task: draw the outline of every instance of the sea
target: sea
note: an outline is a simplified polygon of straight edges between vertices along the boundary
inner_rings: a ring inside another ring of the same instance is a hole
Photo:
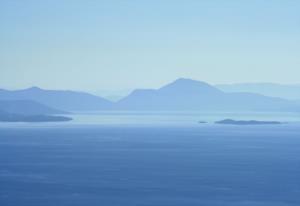
[[[208,113],[186,112],[110,112],[92,111],[84,113],[77,112],[71,115],[74,120],[70,122],[52,123],[0,123],[0,206],[300,206],[300,114],[290,113]],[[226,118],[241,120],[270,120],[284,122],[279,125],[250,125],[246,126],[230,125],[218,125],[213,122]],[[208,123],[198,123],[204,120]]]

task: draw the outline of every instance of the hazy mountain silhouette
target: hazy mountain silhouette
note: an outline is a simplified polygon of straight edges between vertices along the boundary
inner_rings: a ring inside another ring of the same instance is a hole
[[[224,84],[216,85],[216,87],[225,92],[248,92],[260,94],[273,97],[277,97],[294,100],[296,99],[300,99],[300,84],[290,85],[279,84],[271,83],[241,83],[237,84]]]
[[[25,115],[38,115],[42,114],[46,115],[55,114],[66,114],[67,112],[49,107],[37,102],[30,100],[0,100],[0,110],[3,112],[18,114]]]
[[[117,103],[117,108],[132,109],[146,109],[157,110],[166,109],[170,110],[179,109],[197,109],[202,107],[200,106],[205,106],[207,99],[202,99],[201,97],[204,93],[210,100],[217,99],[218,96],[223,95],[223,93],[217,89],[203,82],[190,80],[181,78],[157,90],[151,89],[139,89],[135,90],[130,94],[126,97],[121,100]],[[201,103],[199,100],[200,97]]]
[[[299,105],[295,102],[290,101],[278,98],[269,97],[251,93],[226,93],[204,82],[181,78],[157,90],[151,89],[147,90],[143,89],[134,91],[129,95],[121,100],[117,104],[117,108],[121,109],[144,110],[192,110],[215,111],[295,111],[295,110],[299,111]]]
[[[110,108],[112,103],[109,101],[103,98],[86,93],[82,92],[69,91],[51,90],[47,90],[41,89],[37,87],[32,87],[32,88],[21,90],[12,91],[4,90],[0,90],[0,99],[13,100],[24,100],[24,99],[36,101],[45,105],[63,110],[69,111],[78,110],[101,110]]]
[[[300,104],[296,101],[291,101],[279,98],[265,96],[258,94],[241,92],[237,93],[226,93],[204,82],[181,78],[173,82],[164,86],[159,89],[139,89],[135,90],[126,97],[115,103],[109,101],[103,98],[86,93],[71,91],[45,90],[35,87],[23,90],[12,91],[0,90],[0,99],[17,100],[21,100],[26,99],[35,101],[49,106],[55,108],[68,111],[103,110],[182,110],[217,111],[300,111]],[[24,111],[21,109],[18,113]]]

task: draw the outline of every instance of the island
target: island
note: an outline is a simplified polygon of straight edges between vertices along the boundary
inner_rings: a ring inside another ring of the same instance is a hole
[[[265,121],[249,120],[239,120],[227,119],[223,119],[225,120],[217,121],[214,123],[219,124],[236,125],[273,125],[282,124],[282,122],[276,121]]]
[[[206,124],[208,122],[204,121],[198,121],[199,124]]]
[[[28,115],[9,113],[1,111],[0,112],[0,122],[58,122],[71,121],[72,119],[73,118],[63,116],[45,115]]]

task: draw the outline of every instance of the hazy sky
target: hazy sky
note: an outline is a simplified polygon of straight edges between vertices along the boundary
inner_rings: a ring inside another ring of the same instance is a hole
[[[225,0],[180,0],[122,0],[118,1],[60,0],[0,0],[0,88],[22,88],[34,85],[46,88],[55,88],[89,90],[141,88],[149,87],[154,88],[180,77],[186,77],[206,81],[210,83],[263,82],[300,83],[300,0],[294,0]]]

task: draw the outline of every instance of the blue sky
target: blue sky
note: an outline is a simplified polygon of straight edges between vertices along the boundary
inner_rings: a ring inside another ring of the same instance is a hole
[[[220,83],[252,82],[300,83],[300,1],[294,0],[271,0],[267,1],[255,0],[202,1],[198,0],[171,1],[167,0],[122,0],[118,1],[110,0],[105,1],[75,0],[18,0],[0,0],[0,87],[10,89],[29,87],[34,85],[46,88],[60,89],[103,90],[114,90],[136,88],[156,88],[179,77],[186,77],[205,81],[213,84]]]

